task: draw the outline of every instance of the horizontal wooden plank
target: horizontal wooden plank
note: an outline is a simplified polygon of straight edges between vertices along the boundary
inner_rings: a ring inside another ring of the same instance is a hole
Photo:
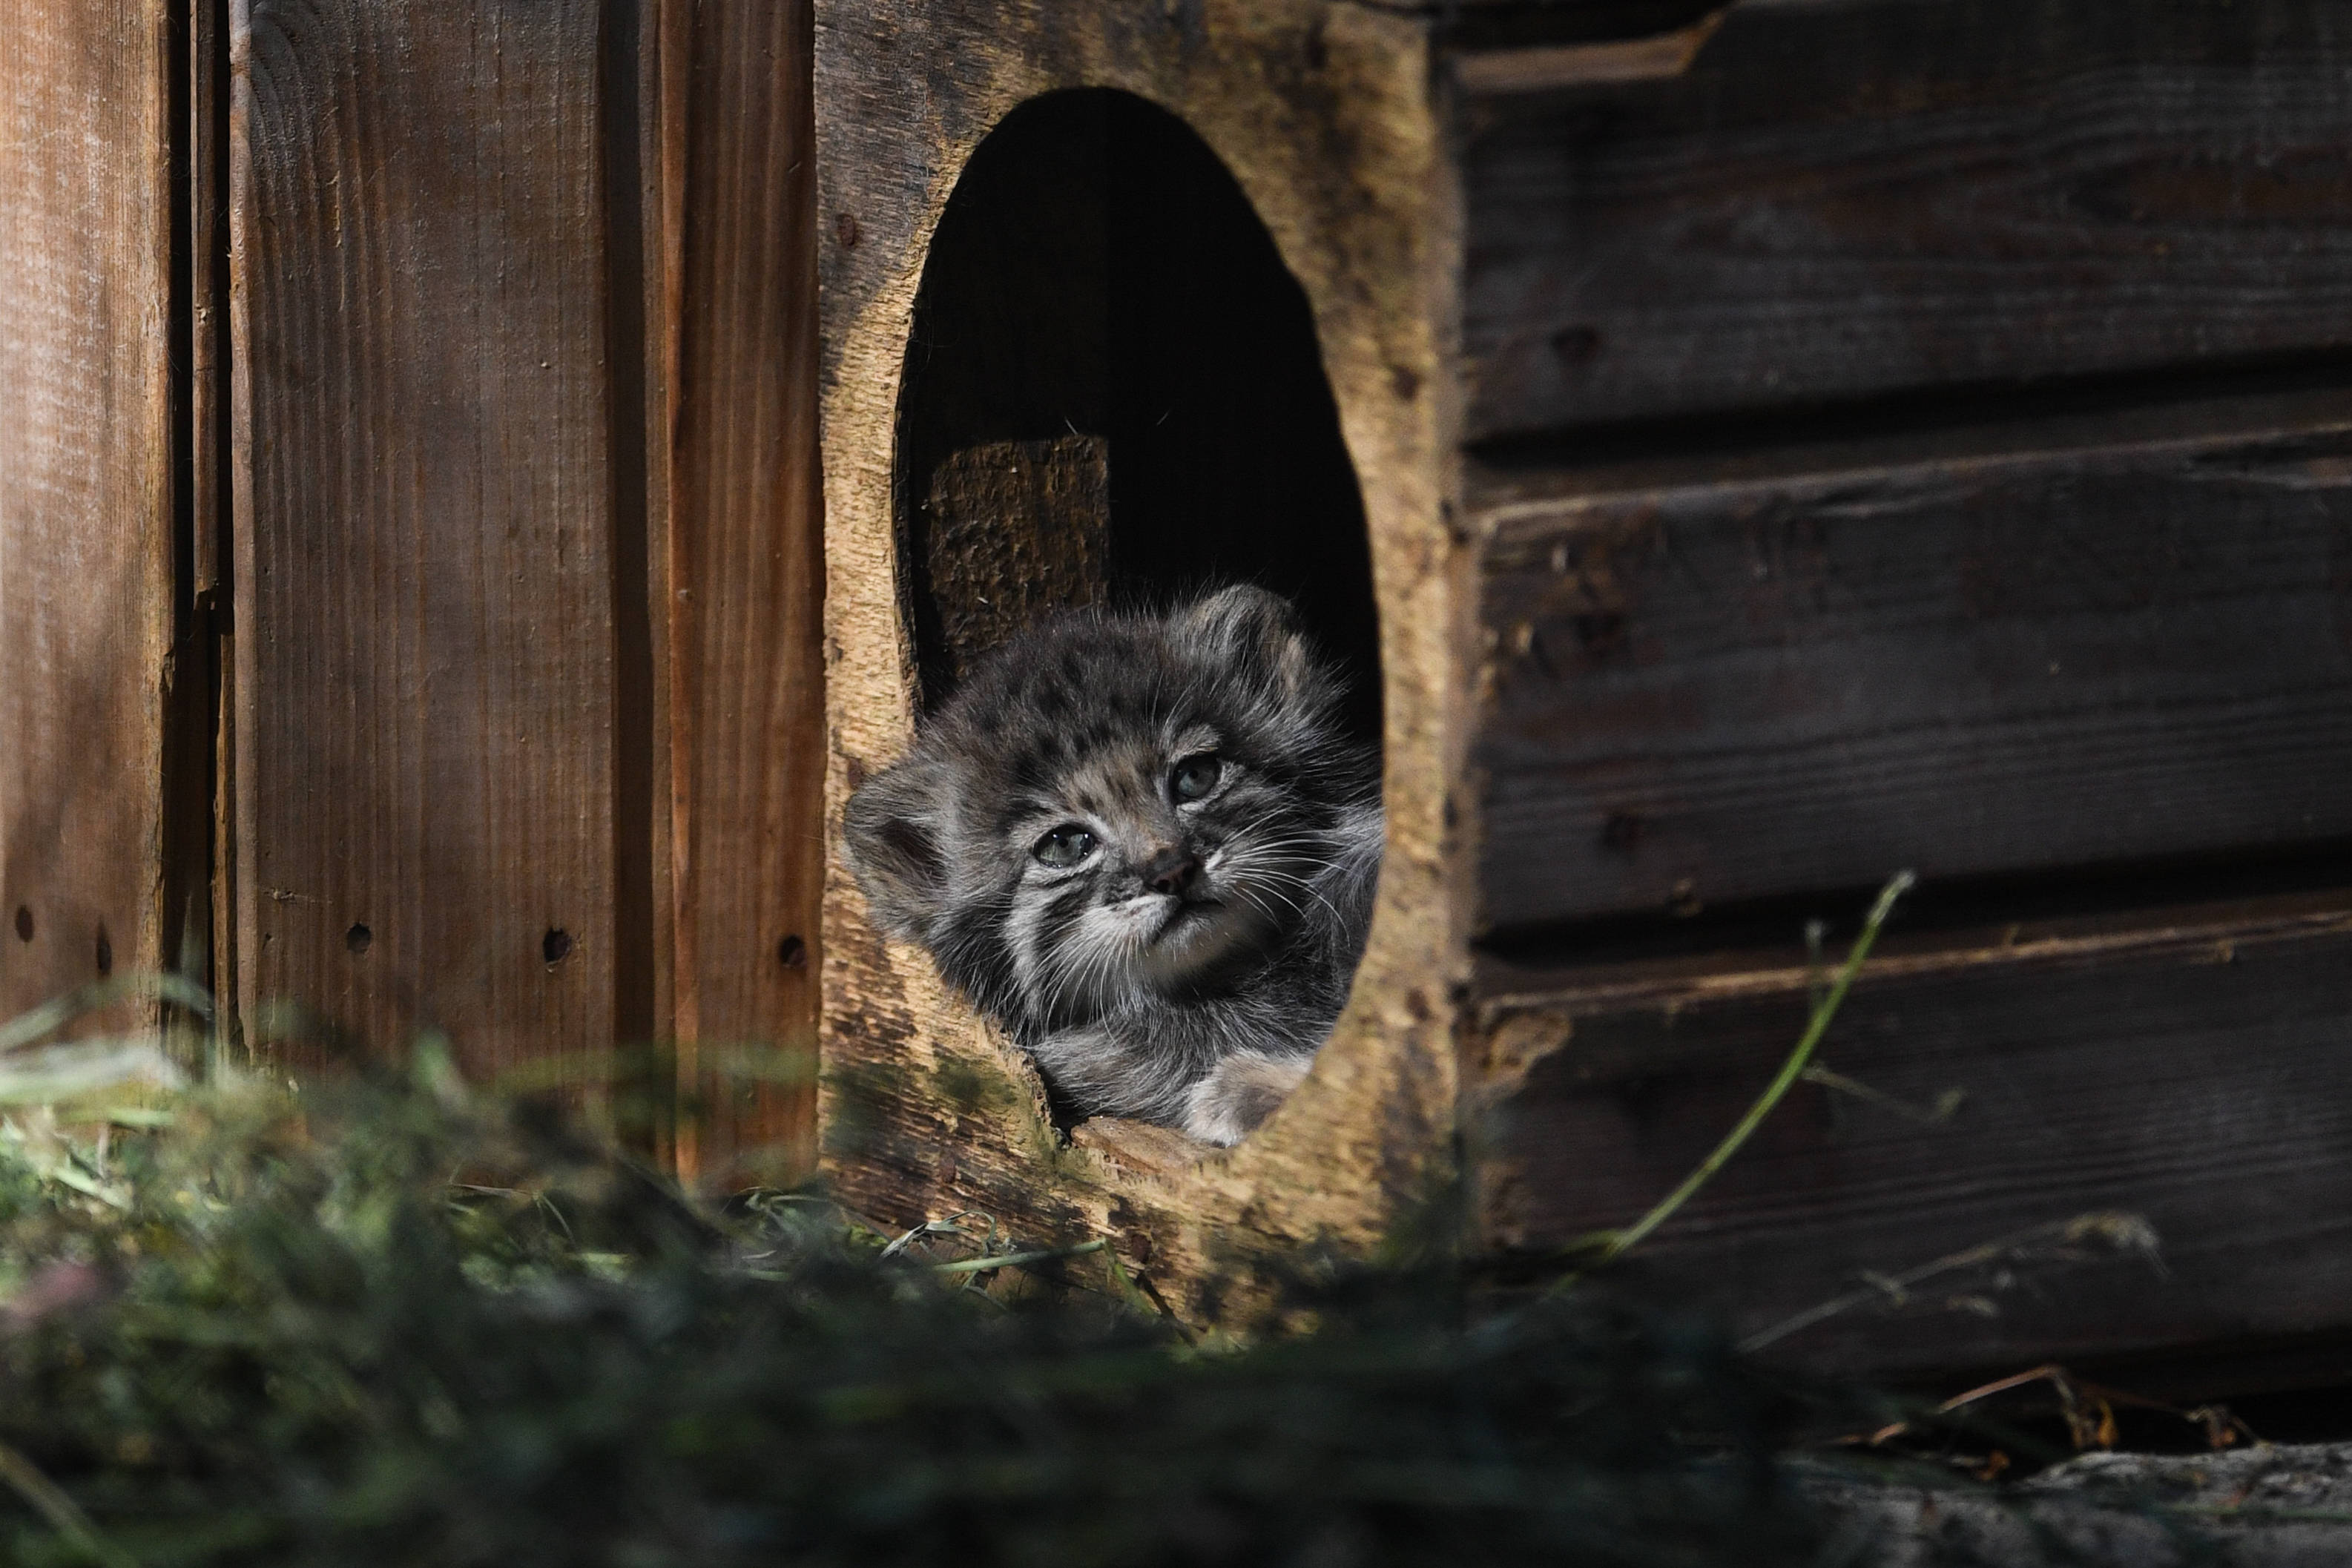
[[[2326,0],[2175,1],[2117,7],[2102,0],[1833,0],[1795,6],[1747,0],[1695,49],[1614,45],[1462,57],[1468,437],[1482,439],[1588,423],[2229,361],[2352,346],[2352,28]]]
[[[165,7],[142,0],[102,6],[0,4],[9,60],[0,68],[0,1018],[114,970],[152,969],[178,955],[165,951],[163,742],[173,622],[170,229]]]
[[[1484,779],[1483,920],[1490,929],[1871,885],[1906,866],[1935,880],[2293,845],[2352,835],[2352,426],[2338,423],[1975,458],[1958,456],[1506,503],[1488,512],[1483,614],[1493,650],[1475,761]]]
[[[1634,1257],[1651,1283],[1729,1313],[1743,1333],[1765,1332],[1843,1293],[1987,1243],[2099,1210],[2140,1215],[2161,1242],[2157,1261],[2090,1234],[1921,1279],[1906,1300],[1867,1301],[1778,1340],[1779,1352],[1821,1365],[1883,1373],[1951,1371],[2336,1329],[2352,1321],[2352,1010],[2342,980],[2352,968],[2352,894],[2254,915],[1949,943],[1874,965],[1855,987],[1821,1050],[1821,1062],[1883,1100],[1801,1082],[1748,1147]],[[1809,975],[1799,953],[1786,965],[1643,985],[1630,980],[1545,994],[1538,977],[1489,974],[1487,984],[1514,994],[1488,1007],[1474,1142],[1485,1235],[1497,1248],[1534,1250],[1634,1219],[1697,1165],[1772,1075],[1803,1026]],[[1941,1121],[1922,1117],[1954,1092],[1958,1106]]]

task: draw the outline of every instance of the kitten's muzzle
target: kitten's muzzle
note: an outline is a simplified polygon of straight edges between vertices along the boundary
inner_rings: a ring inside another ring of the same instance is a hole
[[[1159,850],[1139,868],[1143,886],[1150,892],[1181,898],[1188,892],[1200,877],[1202,867],[1200,860],[1188,850],[1180,847],[1170,847]]]

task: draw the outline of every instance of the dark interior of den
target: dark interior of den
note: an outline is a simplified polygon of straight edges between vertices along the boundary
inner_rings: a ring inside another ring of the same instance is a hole
[[[1133,95],[1091,89],[1046,94],[1017,108],[981,143],[947,205],[926,263],[904,369],[895,473],[902,599],[913,627],[923,704],[935,707],[975,658],[1035,616],[1067,606],[1165,604],[1202,586],[1249,580],[1290,597],[1318,645],[1348,672],[1350,728],[1365,742],[1380,741],[1381,696],[1375,605],[1362,500],[1324,371],[1308,300],[1236,183],[1210,148],[1179,119]]]

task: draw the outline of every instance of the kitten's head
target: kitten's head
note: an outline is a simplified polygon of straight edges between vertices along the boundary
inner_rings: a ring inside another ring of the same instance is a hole
[[[920,732],[908,757],[866,782],[849,801],[846,826],[851,862],[880,926],[929,948],[946,977],[1008,1023],[1042,1029],[1082,1022],[1123,1001],[1204,995],[1273,958],[1297,927],[1345,807],[1366,801],[1374,786],[1369,756],[1336,728],[1339,684],[1315,657],[1281,598],[1245,585],[1227,589],[1165,616],[1065,616],[1025,632],[990,657]]]

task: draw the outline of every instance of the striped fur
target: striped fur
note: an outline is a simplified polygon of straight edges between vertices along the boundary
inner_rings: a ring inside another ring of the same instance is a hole
[[[944,975],[1031,1051],[1066,1111],[1152,1121],[1221,1144],[1238,1141],[1297,1083],[1339,1011],[1363,944],[1381,854],[1381,826],[1373,759],[1337,728],[1338,679],[1313,654],[1283,600],[1255,587],[1231,587],[1166,615],[1072,615],[1031,628],[990,657],[921,731],[908,755],[857,790],[846,812],[849,855],[875,920],[887,933],[926,946]]]

